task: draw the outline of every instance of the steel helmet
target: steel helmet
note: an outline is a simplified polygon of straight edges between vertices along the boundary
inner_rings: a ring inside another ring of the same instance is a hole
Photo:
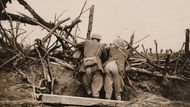
[[[113,44],[118,47],[122,49],[125,49],[127,44],[126,43],[124,39],[120,38],[117,38],[113,40]]]
[[[97,39],[101,40],[101,35],[97,33],[95,33],[91,35],[92,40],[93,39]]]

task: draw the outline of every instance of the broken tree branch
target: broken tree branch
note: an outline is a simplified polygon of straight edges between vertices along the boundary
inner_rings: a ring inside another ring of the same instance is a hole
[[[35,48],[37,52],[42,65],[43,75],[44,79],[47,79],[46,67],[44,63],[44,59],[43,59],[41,54],[38,49],[37,49],[35,45],[34,44],[34,48]]]
[[[85,38],[90,39],[90,35],[92,30],[93,19],[94,9],[94,5],[92,5],[90,9],[89,20],[87,33],[87,37]]]
[[[35,19],[36,19],[41,23],[49,28],[53,28],[55,25],[56,24],[46,22],[46,21],[37,14],[30,6],[31,5],[27,5],[29,4],[24,0],[17,0],[20,4],[24,6],[25,8],[26,9],[32,14]]]
[[[157,63],[158,65],[159,60],[158,49],[158,45],[155,39],[154,42],[156,47],[155,48],[156,53]]]
[[[135,44],[145,39],[151,35],[148,35],[135,42],[132,44]]]
[[[135,72],[142,73],[154,76],[159,77],[165,77],[169,79],[174,79],[178,80],[187,81],[183,78],[175,75],[165,75],[157,73],[154,73],[145,69],[138,68],[134,67],[131,67],[131,70],[133,70],[128,72]]]
[[[140,46],[142,46],[144,54],[146,55],[147,53],[143,44]]]
[[[70,69],[73,70],[75,69],[74,66],[68,63],[63,60],[53,57],[49,57],[54,60],[56,60],[54,61],[62,66]]]
[[[71,19],[69,18],[66,19],[61,21],[60,21],[55,25],[53,29],[51,29],[51,30],[48,34],[48,35],[43,38],[42,41],[44,44],[47,40],[47,39],[51,37],[51,36],[59,26],[60,25],[65,22]]]
[[[134,33],[134,30],[131,36],[129,44],[132,46],[133,46],[134,38],[135,31]]]
[[[14,60],[20,56],[18,53],[17,55],[16,55],[9,59],[0,66],[1,69],[4,65],[5,65]]]
[[[185,53],[188,54],[189,52],[189,36],[190,32],[189,29],[186,29],[186,33],[185,46]]]
[[[30,20],[29,20],[26,18],[15,14],[9,13],[7,13],[3,12],[2,14],[1,12],[0,19],[1,20],[11,20],[8,18],[11,17],[12,21],[18,21],[22,23],[26,23],[32,25],[39,25],[35,23]],[[8,16],[9,16],[10,17],[8,17]]]
[[[57,38],[60,42],[63,42],[63,40],[66,41],[67,43],[70,43],[70,44],[75,46],[75,43],[73,43],[73,42],[65,38],[64,38],[56,33],[56,32],[53,32],[54,35],[57,37]],[[49,28],[39,22],[29,17],[27,15],[22,14],[24,17],[28,17],[28,19],[29,19],[35,23],[39,25],[45,29],[49,32],[51,31],[51,29],[49,29]],[[63,43],[64,44],[64,43]]]
[[[154,67],[158,69],[163,70],[163,68],[161,66],[157,65],[156,65],[147,57],[141,54],[135,49],[126,41],[125,42],[127,43],[128,47],[132,49],[134,51],[139,55],[147,60],[147,64],[148,63]]]

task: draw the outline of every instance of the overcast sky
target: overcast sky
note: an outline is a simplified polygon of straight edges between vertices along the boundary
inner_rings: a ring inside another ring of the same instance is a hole
[[[135,42],[145,36],[150,34],[151,36],[141,42],[137,43],[140,45],[143,44],[147,48],[155,48],[154,40],[157,40],[158,44],[158,48],[168,49],[170,48],[176,51],[180,49],[185,39],[185,29],[190,27],[190,0],[87,0],[86,9],[93,4],[95,5],[95,10],[93,28],[92,32],[99,33],[103,35],[103,42],[110,42],[119,35],[128,41],[133,31],[135,31]],[[56,13],[58,17],[64,10],[64,14],[60,17],[60,21],[70,16],[72,20],[79,14],[82,7],[85,1],[86,0],[26,0],[31,7],[42,17],[47,21],[53,21]],[[85,37],[87,31],[88,21],[88,13],[85,13],[81,18],[82,22],[79,25],[81,31],[80,36]],[[18,11],[24,13],[28,13],[22,6],[18,4],[16,0],[13,0],[13,4],[8,5],[7,11],[15,13]],[[29,28],[33,32],[30,36],[30,42],[32,42],[32,38],[43,37],[48,33],[38,33],[42,30],[34,26]]]

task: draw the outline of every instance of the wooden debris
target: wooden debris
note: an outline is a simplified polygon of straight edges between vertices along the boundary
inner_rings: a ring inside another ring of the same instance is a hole
[[[51,37],[51,36],[60,25],[65,22],[69,20],[71,18],[66,18],[66,19],[58,22],[54,27],[48,34],[48,35],[43,38],[42,41],[44,44],[47,40],[47,39]]]
[[[54,60],[55,60],[58,65],[68,68],[72,70],[74,70],[75,69],[73,65],[70,64],[65,61],[54,57],[49,57]],[[55,62],[50,62],[53,63]]]
[[[134,67],[131,67],[131,72],[134,72],[146,74],[153,76],[160,77],[164,77],[170,79],[174,79],[178,80],[187,81],[183,78],[175,75],[165,75],[158,73],[153,73],[155,72],[159,72],[157,71],[152,72],[145,69],[138,68]],[[129,72],[130,72],[130,71],[129,70]]]
[[[156,53],[157,61],[157,65],[159,62],[159,58],[158,49],[158,45],[156,41],[157,40],[154,40]]]
[[[133,32],[131,36],[129,44],[132,46],[133,46],[134,38],[134,36],[135,32]]]
[[[146,55],[147,51],[146,52],[145,48],[143,44],[140,46],[142,46],[144,54]]]
[[[140,56],[146,59],[147,60],[147,64],[148,63],[154,67],[161,70],[164,69],[160,66],[155,64],[147,57],[141,54],[134,48],[126,41],[125,41],[130,49],[131,49],[135,52]]]
[[[87,39],[90,39],[90,35],[92,30],[93,19],[94,11],[94,5],[92,5],[90,9],[89,20],[87,34]]]
[[[57,95],[41,94],[39,95],[38,95],[40,99],[40,100],[42,103],[51,104],[67,105],[82,106],[102,106],[117,107],[115,106],[119,107],[119,105],[124,105],[128,103],[124,101],[110,100],[103,99],[93,98],[77,97],[72,96],[58,95]]]
[[[18,54],[16,55],[5,62],[0,66],[0,68],[1,68],[8,63],[14,60],[19,56],[21,55]]]
[[[143,40],[150,36],[151,35],[148,35],[135,42],[133,43],[135,44],[142,41]]]
[[[186,34],[185,38],[186,36],[185,43],[185,53],[187,54],[189,51],[189,38],[190,34],[189,36],[190,32],[189,29],[186,29]]]
[[[36,13],[25,0],[16,0],[31,13],[32,17],[30,17],[22,13],[18,15],[2,11],[5,7],[0,9],[0,20],[9,20],[11,28],[6,30],[0,23],[0,35],[3,35],[0,38],[0,42],[4,42],[3,48],[4,48],[12,53],[12,56],[6,59],[0,67],[4,67],[5,65],[12,64],[17,71],[26,79],[29,84],[29,86],[33,88],[33,94],[35,94],[37,90],[49,90],[44,93],[49,93],[53,94],[54,84],[54,78],[51,74],[52,72],[51,65],[54,64],[68,68],[72,70],[76,70],[77,66],[75,59],[79,60],[79,57],[75,58],[73,56],[77,56],[73,53],[77,50],[76,43],[77,45],[76,33],[73,35],[72,29],[81,22],[80,17],[85,12],[84,8],[87,2],[85,2],[79,15],[68,25],[61,26],[62,24],[70,19],[69,17],[64,20],[60,21],[56,20],[53,24],[44,20],[41,16]],[[166,53],[162,52],[158,53],[158,44],[155,40],[154,42],[156,46],[156,53],[152,53],[152,48],[145,49],[144,45],[142,43],[142,47],[144,52],[140,53],[136,50],[139,46],[138,44],[135,48],[134,44],[139,42],[150,36],[150,35],[144,37],[138,41],[134,42],[134,31],[132,35],[129,44],[126,40],[131,58],[129,58],[129,62],[131,66],[131,70],[128,71],[136,74],[142,74],[142,77],[147,76],[147,78],[153,77],[173,80],[186,81],[185,77],[181,74],[188,71],[189,68],[187,67],[188,63],[190,57],[188,56],[189,52],[189,29],[186,29],[186,40],[183,46],[185,46],[185,49],[182,48],[179,52],[166,51]],[[41,99],[42,103],[55,104],[68,105],[91,106],[117,106],[120,104],[125,104],[128,102],[121,101],[109,100],[92,98],[88,98],[67,96],[57,95],[39,94],[39,99]],[[49,33],[39,40],[39,44],[34,44],[29,47],[27,51],[25,49],[23,45],[17,42],[17,37],[24,33],[18,33],[19,29],[18,24],[15,28],[13,25],[13,21],[18,21],[23,23],[27,23],[33,25],[37,25],[44,29]],[[43,70],[43,77],[41,81],[39,86],[35,86],[30,80],[29,76],[22,72],[20,68],[21,64],[19,66],[18,62],[21,63],[29,59],[33,61],[41,62]],[[89,20],[87,34],[87,39],[90,39],[90,35],[92,31],[93,18],[94,10],[94,5],[92,5],[90,9]],[[137,77],[131,77],[127,74],[127,80],[129,81],[124,84],[130,83],[128,84],[133,88],[133,79]],[[62,53],[58,57],[53,56],[58,50],[56,49],[62,46]],[[51,44],[52,41],[51,36],[54,35],[57,39]],[[33,47],[33,45],[36,50],[33,55],[31,47]],[[46,81],[46,85],[42,87],[43,81]],[[142,78],[138,75],[137,79]],[[150,53],[148,53],[148,49],[150,49]],[[8,45],[12,48],[7,48]],[[39,45],[36,48],[35,45]],[[176,73],[170,73],[174,71]],[[81,39],[86,39],[85,37]],[[7,2],[4,4],[5,6]]]
[[[0,20],[9,20],[9,17],[11,17],[13,21],[17,21],[22,23],[26,23],[32,25],[39,25],[30,20],[25,17],[20,16],[15,14],[3,12],[2,14],[1,12]]]
[[[25,8],[26,9],[33,15],[35,19],[41,23],[49,28],[53,28],[55,25],[56,24],[46,22],[42,17],[39,17],[41,16],[37,14],[30,6],[31,5],[27,5],[29,4],[24,0],[17,0],[20,4],[24,6]],[[61,28],[60,27],[60,29],[61,29]]]

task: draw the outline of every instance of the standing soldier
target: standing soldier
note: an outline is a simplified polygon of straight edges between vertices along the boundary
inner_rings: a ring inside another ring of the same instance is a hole
[[[82,46],[79,48],[83,57],[82,63],[80,67],[79,72],[82,72],[82,82],[88,94],[89,95],[94,97],[97,98],[99,97],[99,92],[103,86],[103,76],[102,76],[104,72],[102,64],[107,56],[106,53],[105,45],[100,43],[101,37],[101,35],[97,34],[92,34],[91,36],[91,40],[86,40],[79,45],[80,46]]]
[[[117,100],[121,100],[121,93],[123,89],[124,81],[123,82],[125,70],[126,61],[127,63],[128,52],[126,48],[126,44],[124,40],[125,39],[118,38],[116,39],[115,39],[109,48],[108,52],[109,57],[108,61],[104,64],[105,66],[105,74],[106,72],[104,84],[104,89],[106,93],[106,99],[111,99],[113,90],[113,86],[114,86],[115,98]]]

